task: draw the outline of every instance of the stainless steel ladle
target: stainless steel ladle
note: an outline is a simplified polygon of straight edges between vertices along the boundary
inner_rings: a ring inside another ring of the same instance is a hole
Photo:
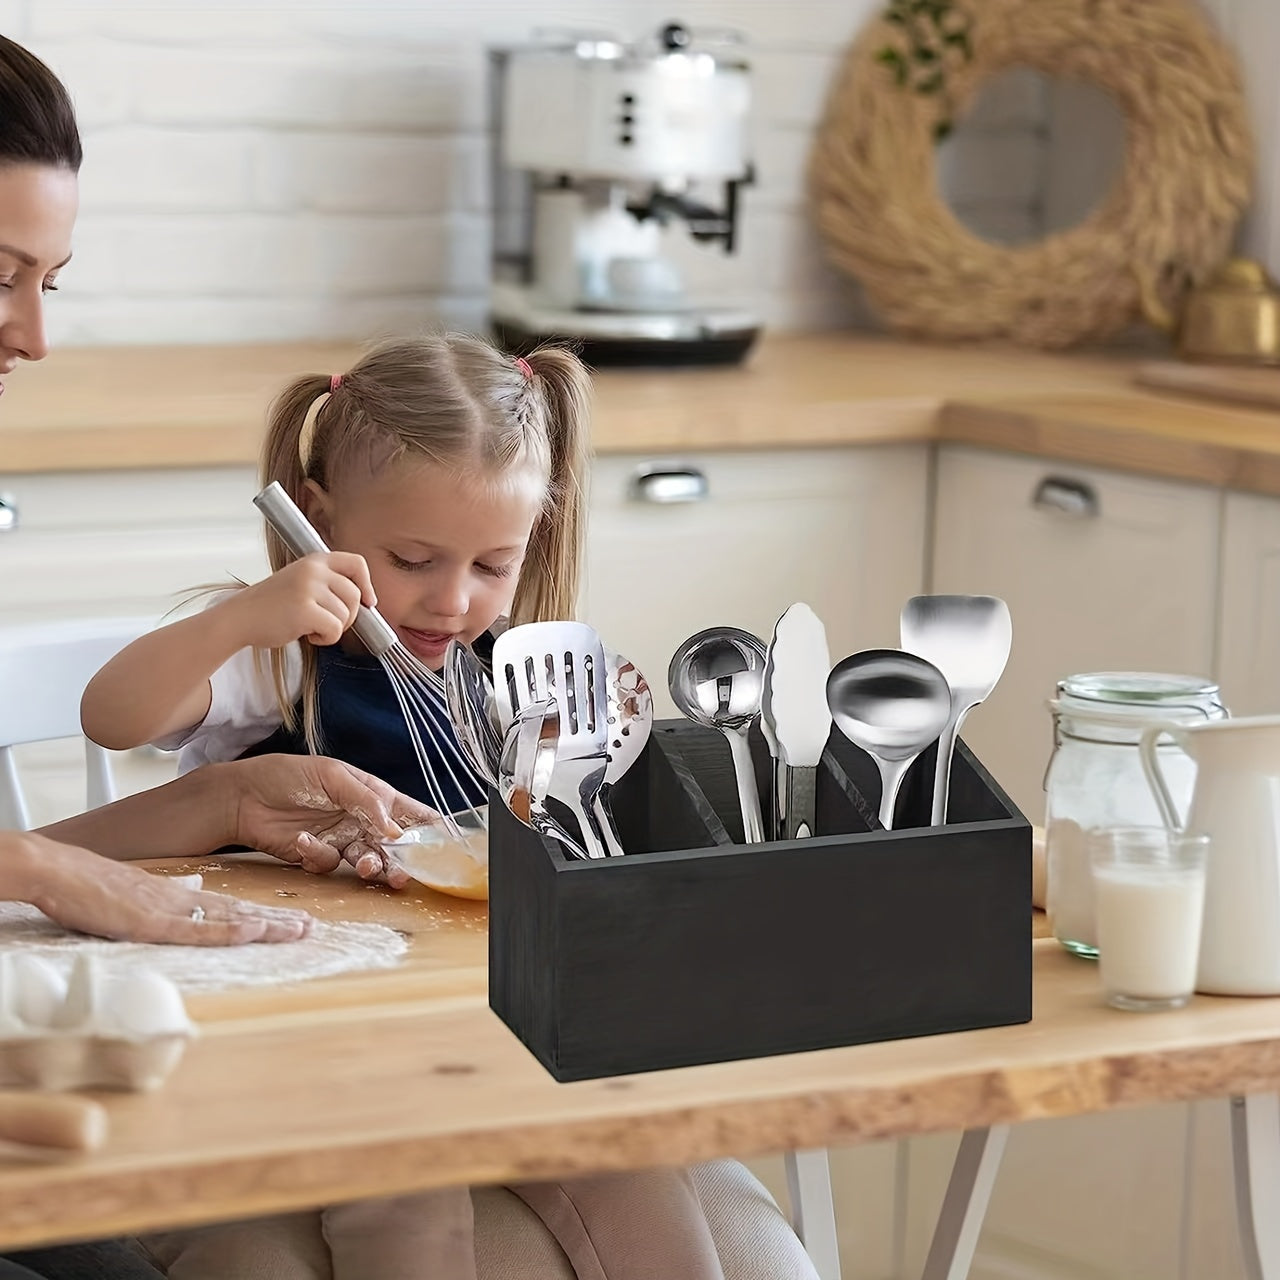
[[[743,818],[745,843],[755,843],[765,840],[756,777],[748,742],[749,727],[760,713],[766,655],[765,645],[759,638],[738,628],[721,626],[704,630],[688,638],[675,652],[668,670],[669,691],[677,707],[690,721],[722,731],[729,743]]]
[[[880,649],[860,652],[837,663],[827,679],[827,700],[835,724],[848,739],[871,755],[880,771],[882,790],[879,817],[883,828],[892,830],[897,795],[907,770],[919,754],[941,734],[949,719],[951,704],[950,688],[938,668],[917,655],[898,650]]]

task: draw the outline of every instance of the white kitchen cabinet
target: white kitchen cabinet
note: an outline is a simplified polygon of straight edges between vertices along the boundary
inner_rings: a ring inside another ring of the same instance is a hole
[[[6,621],[31,621],[73,616],[131,615],[159,617],[179,604],[196,587],[228,582],[233,576],[258,578],[267,570],[260,519],[251,501],[258,488],[253,467],[50,473],[6,476],[0,471],[0,496],[13,516],[11,527],[0,533],[0,572]]]
[[[1224,505],[1221,589],[1218,618],[1219,674],[1224,700],[1234,714],[1280,713],[1280,499],[1242,494],[1228,494]]]
[[[929,465],[924,445],[686,455],[610,455],[597,460],[593,474],[582,616],[639,666],[653,686],[659,716],[675,714],[666,689],[666,671],[674,650],[689,634],[718,623],[739,626],[767,640],[778,616],[792,603],[805,600],[825,622],[833,660],[862,648],[897,643],[898,617],[903,601],[922,587]]]
[[[992,699],[969,718],[962,734],[1032,821],[1043,820],[1043,776],[1052,748],[1051,720],[1045,706],[1060,678],[1079,671],[1154,670],[1209,676],[1213,673],[1221,494],[1210,488],[955,446],[938,450],[931,584],[932,591],[990,593],[1004,598],[1011,608],[1014,636],[1009,666]]]

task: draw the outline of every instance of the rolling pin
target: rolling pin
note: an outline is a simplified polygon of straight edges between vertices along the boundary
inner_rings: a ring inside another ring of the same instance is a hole
[[[0,1140],[23,1145],[86,1152],[98,1149],[105,1141],[108,1130],[107,1111],[99,1102],[74,1094],[55,1094],[18,1090],[0,1090]]]

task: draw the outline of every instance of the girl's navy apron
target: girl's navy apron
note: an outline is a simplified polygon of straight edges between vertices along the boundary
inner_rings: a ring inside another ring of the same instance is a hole
[[[430,795],[392,685],[378,659],[366,654],[350,655],[335,646],[317,648],[317,711],[323,753],[369,773],[428,806],[436,807],[438,798]],[[447,811],[453,812],[488,802],[486,792],[458,762],[457,756],[450,752],[449,763],[464,789],[455,786],[423,724],[418,728]],[[291,731],[282,726],[268,738],[243,752],[240,759],[274,753],[310,754],[301,727],[301,707],[298,708],[299,727]],[[456,745],[457,740],[441,696],[429,699],[435,734]],[[487,632],[472,647],[486,667],[491,659],[493,639]]]

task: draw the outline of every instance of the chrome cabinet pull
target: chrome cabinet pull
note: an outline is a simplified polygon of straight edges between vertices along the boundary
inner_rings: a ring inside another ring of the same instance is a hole
[[[698,468],[679,466],[666,466],[658,464],[638,468],[631,476],[628,488],[630,500],[658,504],[670,504],[703,501],[709,497],[710,489],[706,474]]]
[[[11,495],[0,495],[0,533],[8,533],[16,530],[18,526],[18,508],[14,499]]]
[[[1037,486],[1032,499],[1032,505],[1037,508],[1077,518],[1097,518],[1100,514],[1100,503],[1095,489],[1089,483],[1069,478],[1051,475],[1043,478]]]

